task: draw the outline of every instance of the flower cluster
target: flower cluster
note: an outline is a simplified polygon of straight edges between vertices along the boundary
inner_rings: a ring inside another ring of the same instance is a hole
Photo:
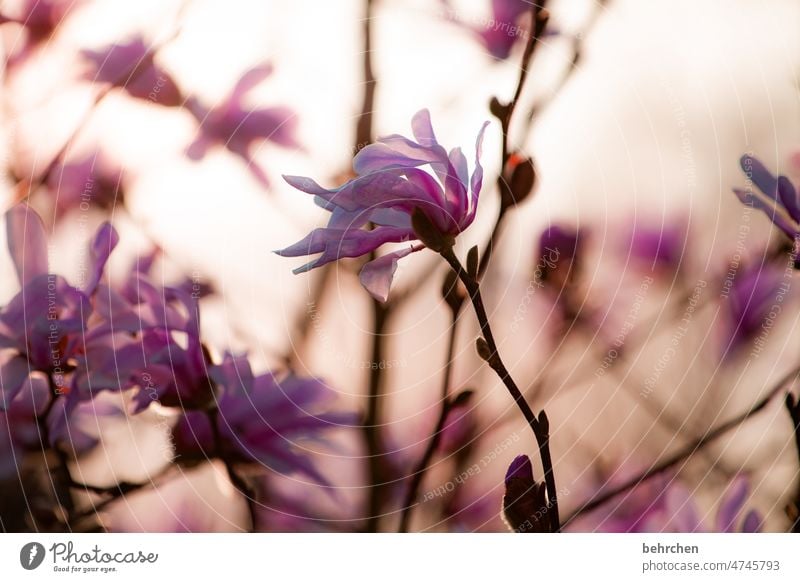
[[[125,392],[132,405],[129,414],[137,414],[156,402],[177,412],[178,420],[174,428],[176,447],[197,457],[258,464],[283,473],[302,472],[324,483],[309,459],[296,450],[296,439],[315,438],[322,430],[352,422],[352,415],[328,413],[334,394],[322,381],[274,371],[254,376],[246,356],[227,355],[217,364],[201,340],[198,303],[182,286],[158,286],[149,278],[152,256],[138,262],[121,284],[110,285],[104,278],[105,266],[119,239],[115,230],[108,222],[99,228],[90,245],[86,281],[75,287],[61,276],[50,273],[44,225],[38,215],[26,205],[18,205],[7,214],[8,244],[22,289],[0,312],[0,422],[3,426],[2,458],[14,460],[26,450],[50,447],[79,454],[97,443],[84,432],[89,411],[99,415],[106,410],[96,399],[104,391]]]

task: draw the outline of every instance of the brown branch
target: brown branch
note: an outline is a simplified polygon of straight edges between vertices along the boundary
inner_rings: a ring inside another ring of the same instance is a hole
[[[760,400],[745,412],[709,431],[675,453],[638,475],[609,491],[596,496],[582,505],[566,519],[565,526],[578,517],[596,509],[616,497],[631,490],[650,479],[669,470],[686,461],[697,452],[712,443],[766,408],[768,404],[780,394],[787,383],[794,380],[800,373],[800,365],[782,377],[764,398]]]

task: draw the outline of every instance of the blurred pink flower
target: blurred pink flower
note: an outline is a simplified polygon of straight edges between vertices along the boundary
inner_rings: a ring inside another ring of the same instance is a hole
[[[113,210],[116,205],[124,203],[123,170],[111,162],[102,153],[96,152],[77,160],[59,164],[49,173],[48,186],[55,199],[57,220],[70,210],[76,209],[87,210],[91,207]]]
[[[301,473],[322,484],[328,483],[307,457],[298,450],[298,441],[318,439],[323,431],[353,424],[356,420],[352,414],[328,412],[327,408],[333,400],[333,391],[320,380],[286,375],[279,377],[270,372],[257,376],[253,375],[246,358],[227,355],[222,363],[211,370],[211,378],[219,392],[212,411],[187,411],[174,428],[176,454],[185,459],[205,459],[219,457],[236,462],[264,466],[281,473]]]
[[[531,0],[491,0],[491,16],[483,21],[472,24],[466,23],[456,16],[457,12],[450,4],[449,0],[441,0],[448,12],[449,19],[473,34],[496,60],[503,60],[509,57],[515,44],[522,38],[527,38],[530,27],[529,18],[525,19],[522,16],[531,13]]]
[[[20,0],[16,2],[4,2],[0,14],[0,24],[13,22],[25,28],[28,32],[30,41],[37,42],[50,36],[57,26],[64,20],[68,13],[81,4],[83,0]]]
[[[133,97],[166,106],[179,106],[183,101],[181,91],[169,73],[156,62],[153,48],[147,45],[142,37],[137,36],[123,44],[113,44],[99,51],[84,50],[80,53],[89,66],[84,75],[84,79],[98,83],[107,83],[115,87],[122,88]]]
[[[187,98],[185,106],[196,119],[199,125],[198,135],[188,149],[187,153],[191,159],[197,160],[203,157],[211,146],[220,145],[243,159],[254,176],[264,185],[268,185],[268,179],[252,158],[254,145],[267,141],[289,148],[301,148],[295,136],[297,121],[296,115],[290,108],[279,106],[250,109],[245,103],[246,94],[271,74],[273,69],[271,65],[262,65],[247,72],[238,82],[230,94],[217,105],[211,106],[202,103],[194,96]]]

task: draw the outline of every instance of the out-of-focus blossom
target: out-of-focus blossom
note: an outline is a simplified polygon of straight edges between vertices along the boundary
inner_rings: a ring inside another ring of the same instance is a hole
[[[744,189],[735,188],[734,192],[742,203],[760,210],[766,214],[776,226],[782,230],[794,242],[800,234],[800,201],[796,188],[786,176],[774,176],[760,161],[749,155],[744,155],[740,161],[740,165],[750,181],[760,190],[760,194],[753,191],[750,184]]]
[[[449,408],[442,431],[440,442],[440,449],[445,454],[457,454],[460,450],[473,442],[476,437],[477,423],[475,410],[470,405],[472,391],[467,390],[460,393],[456,400]]]
[[[59,390],[70,391],[64,378],[72,369],[72,361],[81,351],[88,317],[91,311],[91,297],[95,292],[108,258],[119,238],[110,224],[101,225],[90,246],[88,275],[81,289],[72,286],[62,277],[49,273],[47,243],[44,226],[39,216],[25,204],[13,207],[7,214],[8,245],[22,289],[0,312],[0,346],[5,356],[1,372],[7,383],[3,390],[4,400],[11,401],[31,371],[38,370],[51,377]]]
[[[101,423],[108,419],[115,418],[119,419],[125,415],[124,411],[116,402],[105,400],[101,397],[90,400],[83,399],[78,392],[72,391],[56,400],[46,419],[48,428],[49,444],[76,457],[92,450],[100,441]]]
[[[321,253],[319,257],[294,271],[301,273],[343,258],[364,256],[387,243],[409,242],[420,238],[412,225],[412,216],[420,211],[440,235],[454,238],[474,221],[483,174],[480,162],[480,149],[487,121],[480,130],[476,143],[475,168],[470,178],[466,158],[458,147],[449,152],[436,141],[428,110],[421,110],[412,118],[412,129],[416,142],[396,134],[382,138],[360,150],[352,162],[357,177],[336,189],[325,189],[309,178],[285,176],[286,181],[299,190],[314,195],[317,204],[332,213],[328,225],[314,230],[306,238],[276,253],[288,257],[306,256]],[[367,263],[360,272],[360,282],[377,300],[386,301],[398,260],[425,247],[423,243],[389,253]],[[430,165],[433,174],[424,171],[420,167]]]
[[[509,57],[514,46],[521,38],[527,38],[530,30],[530,18],[525,19],[522,15],[529,15],[531,11],[531,2],[527,0],[491,0],[491,16],[484,21],[473,24],[468,23],[457,17],[457,11],[451,6],[449,0],[441,0],[447,9],[449,19],[473,33],[495,60],[503,60]]]
[[[103,402],[86,400],[74,387],[74,379],[87,371],[79,368],[87,338],[91,337],[96,295],[108,257],[118,242],[117,234],[110,224],[101,225],[90,245],[84,279],[80,288],[71,286],[63,277],[50,273],[44,225],[38,215],[25,204],[14,207],[6,214],[8,245],[22,289],[0,312],[0,424],[7,436],[0,437],[0,453],[18,468],[21,461],[16,457],[27,450],[42,450],[52,446],[77,456],[93,448],[98,442],[92,428],[101,416],[119,415],[120,409]]]
[[[13,22],[25,28],[30,35],[29,40],[36,42],[50,36],[54,30],[74,8],[81,4],[81,0],[22,0],[15,2],[4,2],[0,14],[0,24]]]
[[[133,97],[166,106],[176,106],[181,104],[183,100],[180,89],[167,71],[156,62],[153,49],[145,43],[144,39],[137,36],[123,44],[113,44],[99,51],[84,50],[81,54],[89,66],[83,77],[93,82],[106,83],[123,89]]]
[[[55,199],[56,218],[73,209],[88,210],[91,206],[111,211],[117,204],[124,204],[123,179],[122,169],[108,161],[101,153],[94,153],[76,161],[58,165],[49,175],[48,187]]]
[[[320,483],[327,483],[308,458],[296,449],[298,441],[320,438],[322,431],[353,423],[352,414],[325,412],[333,397],[333,393],[321,380],[291,376],[277,378],[271,373],[254,376],[245,358],[228,356],[210,372],[218,391],[218,396],[214,405],[205,411],[187,411],[174,428],[175,453],[183,460],[204,460],[208,458],[221,457],[234,462],[264,466],[281,473],[301,473]]]
[[[679,270],[687,240],[687,228],[679,222],[671,222],[663,225],[649,225],[635,222],[626,243],[625,251],[630,253],[630,256],[644,267],[652,271],[656,271],[673,273]]]
[[[559,291],[574,279],[579,270],[581,257],[580,255],[585,234],[577,228],[567,226],[553,225],[543,231],[539,238],[534,275],[537,281]]]
[[[683,484],[673,479],[656,477],[611,501],[585,518],[575,522],[571,529],[575,531],[619,532],[626,533],[659,532],[691,533],[710,532],[724,533],[735,532],[754,533],[761,530],[762,519],[758,512],[747,508],[750,490],[747,478],[743,476],[736,476],[721,496],[714,518],[709,520],[702,512],[691,491]]]
[[[518,455],[509,466],[505,478],[505,494],[503,500],[503,511],[505,519],[512,530],[519,533],[543,533],[551,531],[545,484],[535,481],[533,474],[532,465],[527,455]]]
[[[199,315],[195,300],[182,291],[168,287],[158,288],[144,277],[139,277],[121,293],[117,290],[104,288],[97,303],[98,323],[87,335],[84,353],[76,358],[78,364],[74,384],[80,394],[89,395],[105,390],[116,391],[139,387],[133,398],[135,412],[140,412],[156,401],[165,406],[176,406],[186,408],[202,408],[213,399],[212,385],[208,377],[208,358],[199,338]]]
[[[224,147],[244,160],[255,177],[264,185],[268,185],[268,179],[261,169],[252,159],[254,145],[269,141],[281,146],[291,148],[299,148],[300,144],[295,138],[297,122],[296,114],[290,108],[279,106],[255,108],[248,107],[245,100],[247,93],[271,74],[273,69],[271,65],[264,65],[250,70],[240,79],[230,94],[218,104],[211,106],[202,103],[193,96],[186,100],[186,107],[196,119],[199,125],[198,135],[187,151],[189,157],[196,160],[202,158],[211,146],[218,145]]]
[[[733,279],[727,299],[727,317],[725,339],[728,353],[732,353],[738,348],[752,341],[764,341],[758,337],[772,326],[791,290],[791,279],[786,279],[785,269],[774,263],[767,263],[742,268]],[[778,311],[772,306],[778,305]]]

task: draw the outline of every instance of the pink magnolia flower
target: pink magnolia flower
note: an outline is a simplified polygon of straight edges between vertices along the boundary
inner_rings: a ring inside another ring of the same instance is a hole
[[[81,54],[90,67],[84,74],[85,79],[95,82],[106,83],[123,89],[132,96],[166,106],[176,106],[181,104],[183,100],[180,90],[170,74],[156,62],[153,48],[147,45],[142,37],[137,36],[124,44],[113,44],[99,51],[84,50]]]
[[[67,389],[65,377],[71,370],[71,360],[81,351],[88,318],[91,311],[91,298],[96,290],[109,256],[118,241],[117,233],[108,222],[100,227],[90,245],[88,274],[81,288],[73,287],[61,276],[49,273],[47,242],[43,224],[39,216],[24,203],[11,209],[6,216],[9,248],[22,289],[0,312],[0,348],[4,357],[0,373],[4,378],[3,401],[12,401],[31,371],[37,370],[51,376],[58,387]]]
[[[183,459],[203,459],[221,457],[239,463],[264,466],[281,473],[301,473],[324,485],[326,481],[307,457],[298,450],[297,441],[319,438],[321,431],[352,424],[355,420],[352,414],[328,412],[327,408],[333,399],[333,392],[322,381],[312,378],[301,378],[291,375],[277,376],[269,372],[258,376],[254,375],[246,358],[227,355],[222,363],[210,371],[211,379],[218,391],[213,411],[187,411],[174,428],[176,453]]]
[[[189,157],[196,160],[202,158],[213,145],[221,145],[244,160],[255,177],[264,185],[268,184],[267,177],[252,159],[253,146],[266,140],[284,147],[299,148],[299,144],[295,137],[297,121],[296,114],[288,108],[280,106],[256,108],[251,108],[246,105],[245,98],[248,92],[270,75],[273,69],[271,65],[263,65],[250,70],[241,78],[227,98],[217,105],[211,106],[202,103],[195,97],[188,97],[185,106],[196,119],[199,125],[198,135],[187,151]]]
[[[293,272],[301,273],[340,259],[366,255],[387,243],[410,242],[419,238],[412,226],[412,214],[420,211],[442,235],[455,237],[467,228],[475,218],[483,172],[480,163],[480,149],[487,122],[481,128],[476,143],[475,168],[470,178],[468,174],[467,159],[458,147],[449,152],[437,142],[431,123],[429,112],[423,108],[412,118],[412,129],[416,142],[396,134],[381,138],[360,150],[353,160],[353,168],[358,176],[337,189],[325,189],[309,178],[284,176],[286,181],[299,190],[314,195],[316,204],[332,213],[327,226],[316,229],[303,239],[276,253],[286,258],[322,254]],[[376,299],[386,301],[398,260],[425,247],[420,243],[389,253],[366,264],[360,272],[360,282]],[[433,173],[422,170],[421,166],[429,166]]]

